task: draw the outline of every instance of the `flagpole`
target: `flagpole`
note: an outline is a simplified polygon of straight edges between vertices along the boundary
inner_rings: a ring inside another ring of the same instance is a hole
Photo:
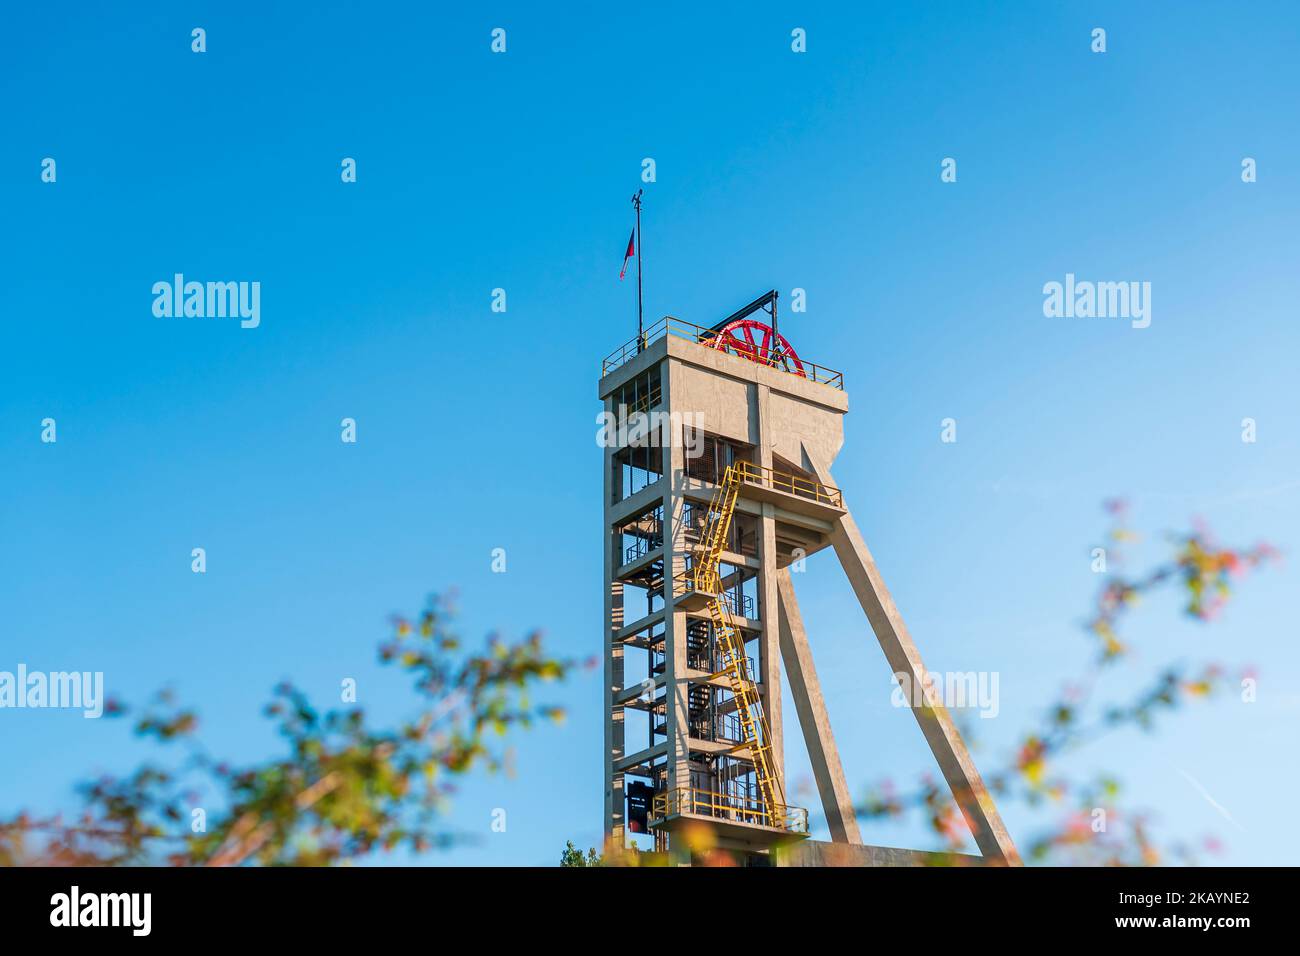
[[[641,226],[641,198],[643,190],[639,189],[632,199],[636,212],[636,245],[637,267],[638,307],[638,324],[637,351],[639,352],[645,347],[644,336],[642,288],[642,249]]]

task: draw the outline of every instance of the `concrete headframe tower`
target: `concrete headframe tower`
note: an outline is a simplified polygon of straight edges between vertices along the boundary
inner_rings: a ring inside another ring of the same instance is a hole
[[[841,447],[848,401],[842,375],[800,358],[777,331],[774,291],[709,329],[667,317],[603,361],[599,392],[605,408],[604,827],[617,846],[632,832],[654,832],[656,848],[685,864],[702,845],[727,850],[746,863],[903,864],[926,862],[926,853],[863,846],[792,584],[790,567],[818,551],[833,548],[893,672],[926,689],[925,705],[912,704],[913,713],[987,864],[1017,864],[1019,857],[952,719],[923,679],[925,668],[830,470]],[[784,787],[783,670],[794,702],[833,844],[807,843],[808,811],[787,804]]]

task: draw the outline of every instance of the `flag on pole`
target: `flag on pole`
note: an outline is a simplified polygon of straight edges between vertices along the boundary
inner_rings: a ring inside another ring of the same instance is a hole
[[[635,228],[630,235],[621,272],[618,279],[622,280],[625,275],[628,262],[635,253]]]

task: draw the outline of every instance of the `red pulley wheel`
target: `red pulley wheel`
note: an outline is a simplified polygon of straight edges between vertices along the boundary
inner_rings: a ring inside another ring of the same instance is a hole
[[[767,325],[751,319],[740,319],[724,326],[706,343],[711,347],[763,365],[780,368],[802,377],[807,377],[804,367],[797,354],[786,339]]]

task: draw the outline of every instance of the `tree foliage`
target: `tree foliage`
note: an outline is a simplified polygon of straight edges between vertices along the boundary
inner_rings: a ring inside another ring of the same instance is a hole
[[[106,776],[80,785],[83,809],[74,819],[23,813],[0,823],[0,864],[229,866],[250,863],[269,865],[329,865],[403,847],[418,853],[448,845],[457,839],[439,824],[456,779],[477,769],[498,770],[508,761],[503,739],[513,730],[564,718],[562,709],[530,700],[535,686],[564,678],[577,665],[547,655],[537,632],[511,644],[492,635],[481,649],[465,653],[453,628],[454,611],[448,601],[434,595],[416,618],[394,617],[391,635],[379,646],[379,659],[410,676],[419,706],[415,716],[393,727],[373,727],[361,707],[321,710],[290,682],[279,685],[265,711],[285,743],[282,755],[240,767],[211,757],[200,741],[198,716],[164,693],[134,719],[134,733],[158,743],[173,759],[147,763],[124,777]],[[119,718],[131,716],[128,707],[112,702],[105,712]]]
[[[1234,674],[1218,663],[1168,664],[1149,676],[1143,689],[1122,703],[1098,703],[1099,689],[1108,677],[1133,658],[1129,642],[1120,636],[1123,620],[1145,597],[1162,588],[1176,588],[1182,595],[1184,614],[1200,623],[1215,620],[1232,596],[1234,582],[1279,556],[1267,543],[1238,549],[1221,546],[1205,526],[1171,537],[1172,556],[1145,573],[1131,577],[1121,572],[1120,548],[1137,537],[1127,526],[1127,508],[1122,501],[1106,503],[1113,523],[1108,533],[1109,562],[1084,629],[1096,652],[1085,674],[1066,683],[1059,695],[1045,707],[1039,724],[1022,732],[1014,755],[984,781],[999,803],[1016,801],[1055,810],[1055,821],[1023,845],[1029,860],[1084,865],[1153,865],[1171,859],[1188,864],[1197,860],[1197,849],[1183,841],[1161,848],[1151,837],[1149,815],[1120,804],[1121,787],[1117,774],[1105,774],[1094,780],[1072,780],[1057,759],[1127,726],[1151,732],[1163,718],[1186,704],[1210,697],[1253,675],[1248,670]],[[945,785],[927,777],[906,793],[899,793],[887,779],[872,787],[857,808],[860,818],[868,821],[921,812],[947,851],[967,850],[970,834]],[[1217,840],[1204,840],[1200,849],[1217,850]]]
[[[594,848],[589,848],[585,854],[574,845],[572,841],[567,840],[561,855],[560,867],[598,867],[604,865],[604,861]]]

